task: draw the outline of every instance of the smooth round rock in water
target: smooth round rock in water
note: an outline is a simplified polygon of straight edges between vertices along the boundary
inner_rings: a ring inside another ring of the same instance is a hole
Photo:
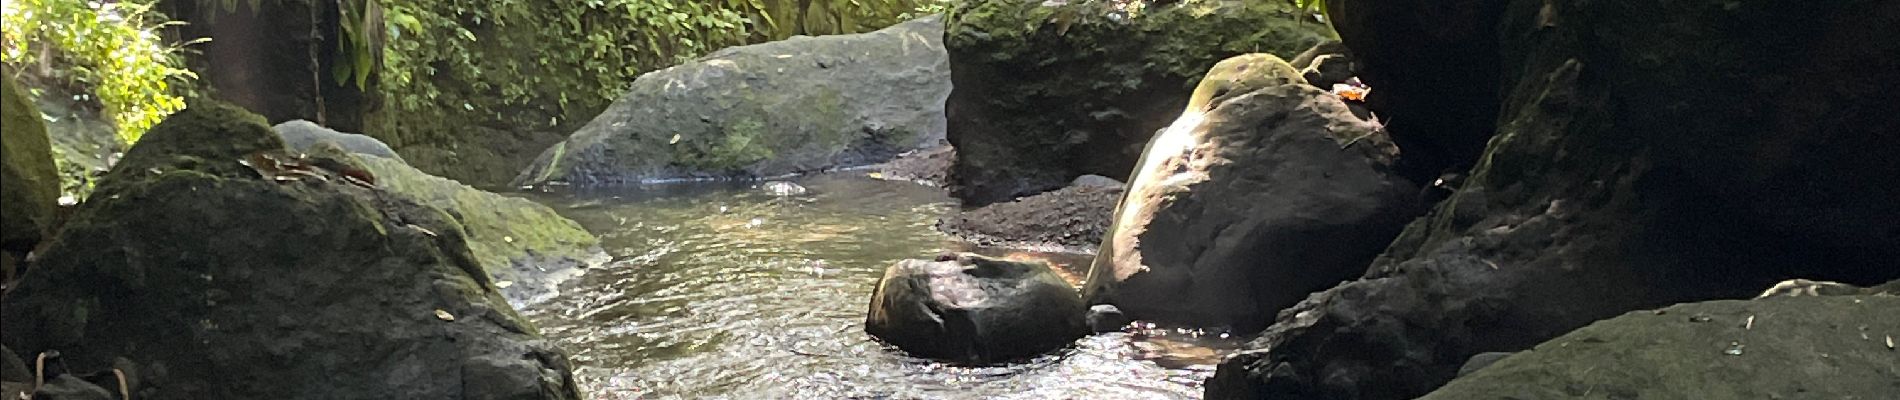
[[[1004,260],[969,254],[940,257],[941,261],[903,260],[888,268],[873,296],[866,322],[866,332],[917,356],[966,363],[993,363],[1037,355],[1066,345],[1090,332],[1083,319],[1087,309],[1075,289],[1053,272],[1047,263]]]

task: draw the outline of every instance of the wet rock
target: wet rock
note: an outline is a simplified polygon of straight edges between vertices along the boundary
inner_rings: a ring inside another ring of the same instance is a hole
[[[1900,278],[1893,260],[1900,259],[1900,203],[1868,200],[1900,198],[1900,186],[1866,184],[1900,180],[1900,114],[1867,105],[1900,101],[1900,44],[1879,38],[1900,36],[1900,3],[1857,3],[1818,8],[1798,4],[1712,1],[1618,3],[1525,1],[1511,1],[1502,19],[1504,109],[1483,160],[1451,197],[1403,232],[1363,278],[1316,294],[1289,309],[1242,352],[1223,363],[1207,387],[1208,398],[1410,399],[1425,394],[1453,378],[1460,365],[1479,352],[1524,350],[1602,318],[1684,302],[1754,297],[1774,283],[1792,277],[1865,286]],[[1695,92],[1694,99],[1657,94]]]
[[[97,100],[91,93],[77,93],[61,84],[35,84],[31,75],[23,75],[26,79],[21,82],[29,92],[37,90],[40,95],[34,96],[34,103],[42,115],[53,150],[54,163],[60,174],[60,191],[63,196],[72,196],[76,200],[82,199],[90,192],[92,180],[109,168],[123,148],[118,130]]]
[[[916,356],[968,363],[993,363],[1032,356],[1065,346],[1090,332],[1083,318],[1087,310],[1073,288],[1059,277],[1047,263],[1002,260],[970,254],[944,256],[938,261],[902,260],[888,269],[873,294],[865,332]]]
[[[379,157],[402,161],[402,157],[380,140],[360,134],[341,132],[304,120],[293,120],[278,124],[272,128],[285,142],[292,151],[308,152],[309,148],[320,142],[332,142],[352,153]]]
[[[955,149],[946,144],[939,146],[916,150],[903,154],[877,168],[877,172],[882,179],[900,180],[909,181],[940,188],[946,184],[949,171],[956,157]]]
[[[22,88],[10,77],[0,78],[4,83],[4,91],[0,91],[0,129],[4,129],[4,135],[0,137],[0,181],[5,182],[0,187],[0,249],[22,254],[30,250],[47,235],[55,221],[55,202],[59,194],[59,179],[51,154],[51,146],[39,112]]]
[[[1835,399],[1887,399],[1900,392],[1900,354],[1888,347],[1885,339],[1900,334],[1900,296],[1842,296],[1729,300],[1684,304],[1653,311],[1637,311],[1594,323],[1550,340],[1453,381],[1421,399],[1538,399],[1590,397],[1655,399],[1674,398],[1745,399],[1798,398]],[[1708,322],[1693,322],[1683,315],[1708,315]]]
[[[1086,1],[1050,2],[1011,0],[960,1],[949,14],[945,32],[955,90],[945,105],[950,123],[947,137],[960,153],[952,174],[954,195],[973,208],[1063,187],[1075,176],[1090,174],[1125,179],[1148,138],[1175,118],[1186,103],[1191,88],[1214,62],[1239,54],[1261,51],[1289,57],[1331,36],[1325,25],[1300,21],[1290,3],[1273,1],[1207,1],[1152,4],[1136,13],[1116,8],[1129,2]]]
[[[257,116],[227,106],[196,104],[155,127],[101,180],[93,197],[83,204],[40,261],[0,307],[4,345],[29,355],[56,348],[74,371],[106,371],[121,357],[150,368],[140,399],[249,398],[462,398],[471,380],[507,375],[536,384],[473,397],[559,399],[578,398],[567,359],[506,303],[468,247],[464,228],[445,212],[377,188],[347,182],[321,162],[288,179],[263,179],[258,168],[236,162],[259,152],[285,152],[283,141]],[[487,372],[467,368],[468,359],[532,360]]]
[[[1122,193],[1121,189],[1092,186],[1072,186],[1067,188],[1035,195],[1009,202],[995,204],[946,216],[938,221],[937,228],[941,231],[969,242],[988,247],[1033,247],[1055,246],[1082,252],[1092,251],[1106,232],[1115,203]]]
[[[768,194],[781,197],[796,196],[801,196],[808,193],[809,189],[801,185],[787,181],[768,181],[758,185],[758,189]]]
[[[629,92],[571,137],[547,150],[512,183],[517,186],[559,182],[588,185],[628,184],[651,180],[703,177],[761,177],[877,163],[941,139],[944,127],[943,102],[950,90],[948,66],[941,42],[942,25],[935,16],[898,24],[872,33],[794,38],[776,42],[728,48],[692,62],[645,74],[634,82]]]
[[[1270,323],[1275,313],[1312,293],[1364,273],[1365,267],[1418,211],[1415,186],[1392,171],[1399,154],[1374,122],[1358,119],[1338,97],[1303,83],[1297,72],[1275,57],[1263,55],[1238,57],[1219,63],[1210,74],[1192,103],[1208,103],[1212,111],[1189,110],[1177,124],[1153,139],[1092,265],[1084,293],[1091,303],[1115,304],[1135,319],[1256,331]]]
[[[1098,304],[1090,307],[1085,319],[1091,330],[1097,333],[1119,331],[1133,321],[1114,305],[1104,304]]]

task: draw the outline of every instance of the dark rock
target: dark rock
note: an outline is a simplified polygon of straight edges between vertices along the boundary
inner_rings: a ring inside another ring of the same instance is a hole
[[[947,182],[949,171],[956,157],[955,149],[946,144],[930,148],[915,150],[901,155],[889,162],[883,164],[877,168],[878,177],[885,179],[909,181],[942,188]]]
[[[1900,297],[1882,296],[1776,298],[1750,301],[1728,300],[1677,305],[1656,311],[1635,311],[1590,325],[1545,342],[1450,383],[1422,398],[1426,400],[1597,398],[1664,399],[1771,399],[1776,398],[1881,399],[1900,394],[1900,354],[1888,347],[1886,339],[1900,335]],[[1695,323],[1677,316],[1690,314],[1707,315],[1718,323]]]
[[[1395,143],[1406,153],[1405,173],[1415,181],[1426,181],[1447,169],[1462,171],[1474,165],[1495,130],[1499,107],[1500,73],[1498,17],[1508,0],[1326,0],[1328,20],[1360,68],[1359,78],[1374,90],[1364,99],[1368,109],[1393,123],[1388,127]]]
[[[1236,55],[1261,51],[1289,57],[1331,36],[1325,25],[1301,21],[1290,3],[1275,1],[1210,1],[1155,4],[1133,13],[1117,9],[1114,2],[1096,1],[1046,2],[1015,0],[976,0],[957,3],[948,14],[945,36],[955,90],[945,105],[950,122],[947,137],[960,153],[952,174],[954,195],[973,208],[1062,187],[1077,175],[1092,174],[1125,180],[1147,139],[1175,118],[1188,101],[1189,91],[1214,62]]]
[[[1505,352],[1485,352],[1473,356],[1469,359],[1458,369],[1457,376],[1462,377],[1473,373],[1495,363],[1500,360],[1510,356],[1515,353]]]
[[[60,191],[63,196],[72,196],[73,200],[82,200],[90,191],[93,178],[109,169],[124,146],[110,116],[103,112],[103,107],[91,94],[82,92],[75,94],[73,89],[59,84],[36,84],[30,75],[23,75],[30,78],[21,82],[29,92],[39,90],[33,101],[44,118],[47,134],[52,144],[54,163],[60,174]],[[46,82],[46,78],[38,78],[42,82]]]
[[[343,24],[384,25],[380,9],[373,12],[373,20],[345,20],[342,3],[316,0],[286,0],[274,2],[271,7],[237,7],[229,3],[186,1],[167,1],[162,8],[166,16],[182,23],[164,25],[167,37],[209,39],[178,55],[195,74],[194,82],[207,94],[255,112],[274,122],[305,119],[347,131],[363,131],[365,114],[375,107],[379,79],[341,81],[333,78],[339,68],[347,73],[354,61],[335,55],[336,50],[360,44],[372,55],[382,52],[382,35],[345,36]],[[381,56],[370,58],[372,70],[381,68]]]
[[[49,378],[45,384],[34,391],[33,396],[34,400],[118,400],[118,394],[73,375],[62,375],[55,378]]]
[[[1098,304],[1090,307],[1085,319],[1091,330],[1098,333],[1120,331],[1133,321],[1118,308],[1109,304]]]
[[[608,185],[683,178],[767,177],[846,166],[871,165],[941,139],[944,127],[943,102],[951,90],[941,38],[942,25],[937,17],[926,17],[870,33],[794,38],[782,41],[724,49],[693,62],[645,74],[612,106],[563,142],[547,150],[513,181],[515,186],[560,182],[590,185]]]
[[[1241,56],[1217,64],[1198,93],[1222,98],[1192,100],[1196,103],[1218,104],[1211,112],[1190,111],[1152,141],[1091,268],[1084,295],[1090,302],[1115,304],[1135,319],[1252,331],[1265,327],[1279,309],[1292,305],[1309,294],[1364,273],[1365,267],[1415,214],[1416,187],[1392,171],[1398,152],[1373,122],[1357,119],[1338,97],[1300,83],[1299,74],[1273,56]],[[1246,78],[1236,76],[1258,73],[1281,76]]]
[[[402,161],[402,157],[380,140],[360,134],[341,132],[304,120],[293,120],[274,125],[273,130],[283,139],[290,150],[300,152],[309,152],[311,148],[318,143],[325,142],[335,143],[351,153],[385,158]]]
[[[1409,225],[1363,279],[1316,294],[1287,311],[1243,352],[1225,361],[1207,387],[1208,398],[1406,399],[1423,395],[1453,378],[1460,365],[1478,352],[1523,350],[1592,322],[1631,311],[1690,301],[1756,296],[1762,288],[1793,276],[1865,286],[1900,278],[1900,202],[1870,200],[1900,198],[1900,186],[1867,182],[1900,182],[1900,113],[1871,105],[1900,103],[1900,44],[1883,38],[1900,36],[1900,3],[1874,2],[1829,5],[1727,1],[1554,2],[1512,1],[1502,21],[1505,103],[1497,136],[1463,186],[1429,216]]]
[[[1091,186],[1073,186],[1008,202],[993,204],[976,209],[958,212],[940,219],[937,224],[938,230],[981,246],[1031,248],[1055,246],[1078,252],[1090,252],[1097,246],[1107,229],[1115,203],[1122,193],[1122,189]]]
[[[888,269],[873,294],[866,322],[866,332],[916,356],[968,363],[993,363],[1033,356],[1068,345],[1090,331],[1083,318],[1087,311],[1073,287],[1060,278],[1047,263],[1004,260],[962,253],[944,261],[902,260]]]
[[[30,250],[47,235],[55,222],[55,207],[59,192],[59,179],[51,154],[51,146],[39,111],[12,77],[0,78],[4,83],[4,91],[0,91],[0,128],[4,130],[4,135],[0,137],[0,181],[5,182],[0,188],[0,250],[24,253]]]
[[[5,346],[30,354],[58,348],[66,365],[80,371],[108,370],[120,356],[145,367],[141,399],[251,398],[461,398],[474,380],[506,374],[536,385],[484,394],[478,398],[579,399],[566,358],[508,306],[467,246],[465,229],[446,213],[377,188],[344,182],[339,171],[317,166],[267,179],[252,155],[286,151],[280,138],[257,116],[226,106],[195,104],[152,129],[99,184],[93,197],[84,203],[1,309]],[[501,367],[505,373],[467,368],[471,358],[535,360]],[[356,168],[346,153],[338,168]]]
[[[27,366],[23,358],[9,348],[4,346],[0,346],[0,381],[13,382],[29,382],[33,381],[34,377],[33,371]]]

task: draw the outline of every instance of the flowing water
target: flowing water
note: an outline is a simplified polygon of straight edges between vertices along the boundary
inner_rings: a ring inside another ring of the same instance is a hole
[[[615,261],[589,269],[566,283],[555,297],[524,306],[522,311],[573,355],[582,387],[594,399],[669,398],[868,399],[1004,398],[1009,399],[1146,399],[1199,398],[1200,382],[1211,374],[1220,349],[1231,348],[1234,340],[1189,331],[1154,328],[1093,335],[1068,348],[1030,360],[995,366],[956,366],[909,357],[862,332],[870,294],[885,267],[900,259],[929,257],[944,251],[969,250],[931,228],[935,219],[956,206],[941,190],[908,183],[875,180],[858,174],[829,174],[797,179],[811,192],[796,196],[778,196],[752,183],[672,184],[618,192],[538,194],[532,196],[598,234]],[[1006,255],[1044,258],[1060,264],[1086,265],[1087,256],[1015,252]]]

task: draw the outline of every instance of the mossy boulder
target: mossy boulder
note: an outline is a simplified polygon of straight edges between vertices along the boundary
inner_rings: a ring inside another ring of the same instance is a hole
[[[141,367],[134,393],[145,399],[254,398],[318,399],[446,398],[579,399],[567,359],[509,306],[469,249],[463,227],[444,211],[344,178],[360,167],[358,159],[315,158],[301,167],[259,163],[287,149],[259,116],[226,105],[196,104],[154,127],[99,184],[1,308],[5,346],[29,355],[57,349],[71,371],[101,371],[121,357]]]
[[[52,149],[39,111],[10,75],[0,79],[4,84],[4,90],[0,92],[0,121],[3,134],[0,138],[0,178],[4,183],[0,189],[0,249],[22,252],[30,249],[45,236],[54,223],[56,201],[59,194],[59,178],[51,155]]]
[[[950,89],[939,18],[932,16],[869,33],[815,37],[797,37],[782,41],[723,49],[693,62],[645,74],[617,102],[569,138],[547,150],[512,182],[517,186],[556,182],[586,185],[612,185],[685,178],[765,177],[880,162],[941,139],[944,127],[943,102]]]
[[[605,254],[598,249],[599,240],[575,222],[559,215],[551,208],[525,199],[489,192],[449,179],[428,174],[410,166],[381,142],[368,136],[335,131],[300,119],[272,127],[284,139],[291,150],[314,154],[330,151],[356,155],[365,171],[375,177],[377,186],[421,204],[443,210],[464,228],[472,252],[508,298],[519,304],[536,302],[552,295],[560,283],[580,271],[579,267],[604,261]]]
[[[1141,5],[1147,2],[974,0],[958,3],[947,15],[944,43],[949,52],[954,91],[947,102],[948,138],[960,153],[952,174],[954,194],[974,207],[1059,188],[1079,175],[1092,174],[1125,180],[1147,140],[1177,117],[1206,70],[1218,61],[1240,54],[1262,52],[1289,58],[1332,36],[1326,25],[1303,20],[1289,2],[1189,0],[1122,10],[1117,5]]]
[[[1361,278],[1321,292],[1288,309],[1245,350],[1224,362],[1207,386],[1208,398],[1412,399],[1453,379],[1461,364],[1477,353],[1523,350],[1603,318],[1683,302],[1753,297],[1769,285],[1792,276],[1867,286],[1900,278],[1900,201],[1900,186],[1870,182],[1900,182],[1900,115],[1887,106],[1900,100],[1900,45],[1899,2],[1792,3],[1769,1],[1570,1],[1512,0],[1500,18],[1502,110],[1488,148],[1463,184],[1428,216],[1409,225]]]
[[[1900,355],[1889,345],[1900,333],[1900,297],[1859,295],[1831,297],[1781,297],[1758,300],[1729,300],[1684,304],[1651,311],[1636,311],[1594,323],[1505,358],[1454,381],[1422,398],[1426,400],[1450,400],[1594,398],[1623,399],[1772,399],[1776,398],[1881,399],[1900,394]]]

